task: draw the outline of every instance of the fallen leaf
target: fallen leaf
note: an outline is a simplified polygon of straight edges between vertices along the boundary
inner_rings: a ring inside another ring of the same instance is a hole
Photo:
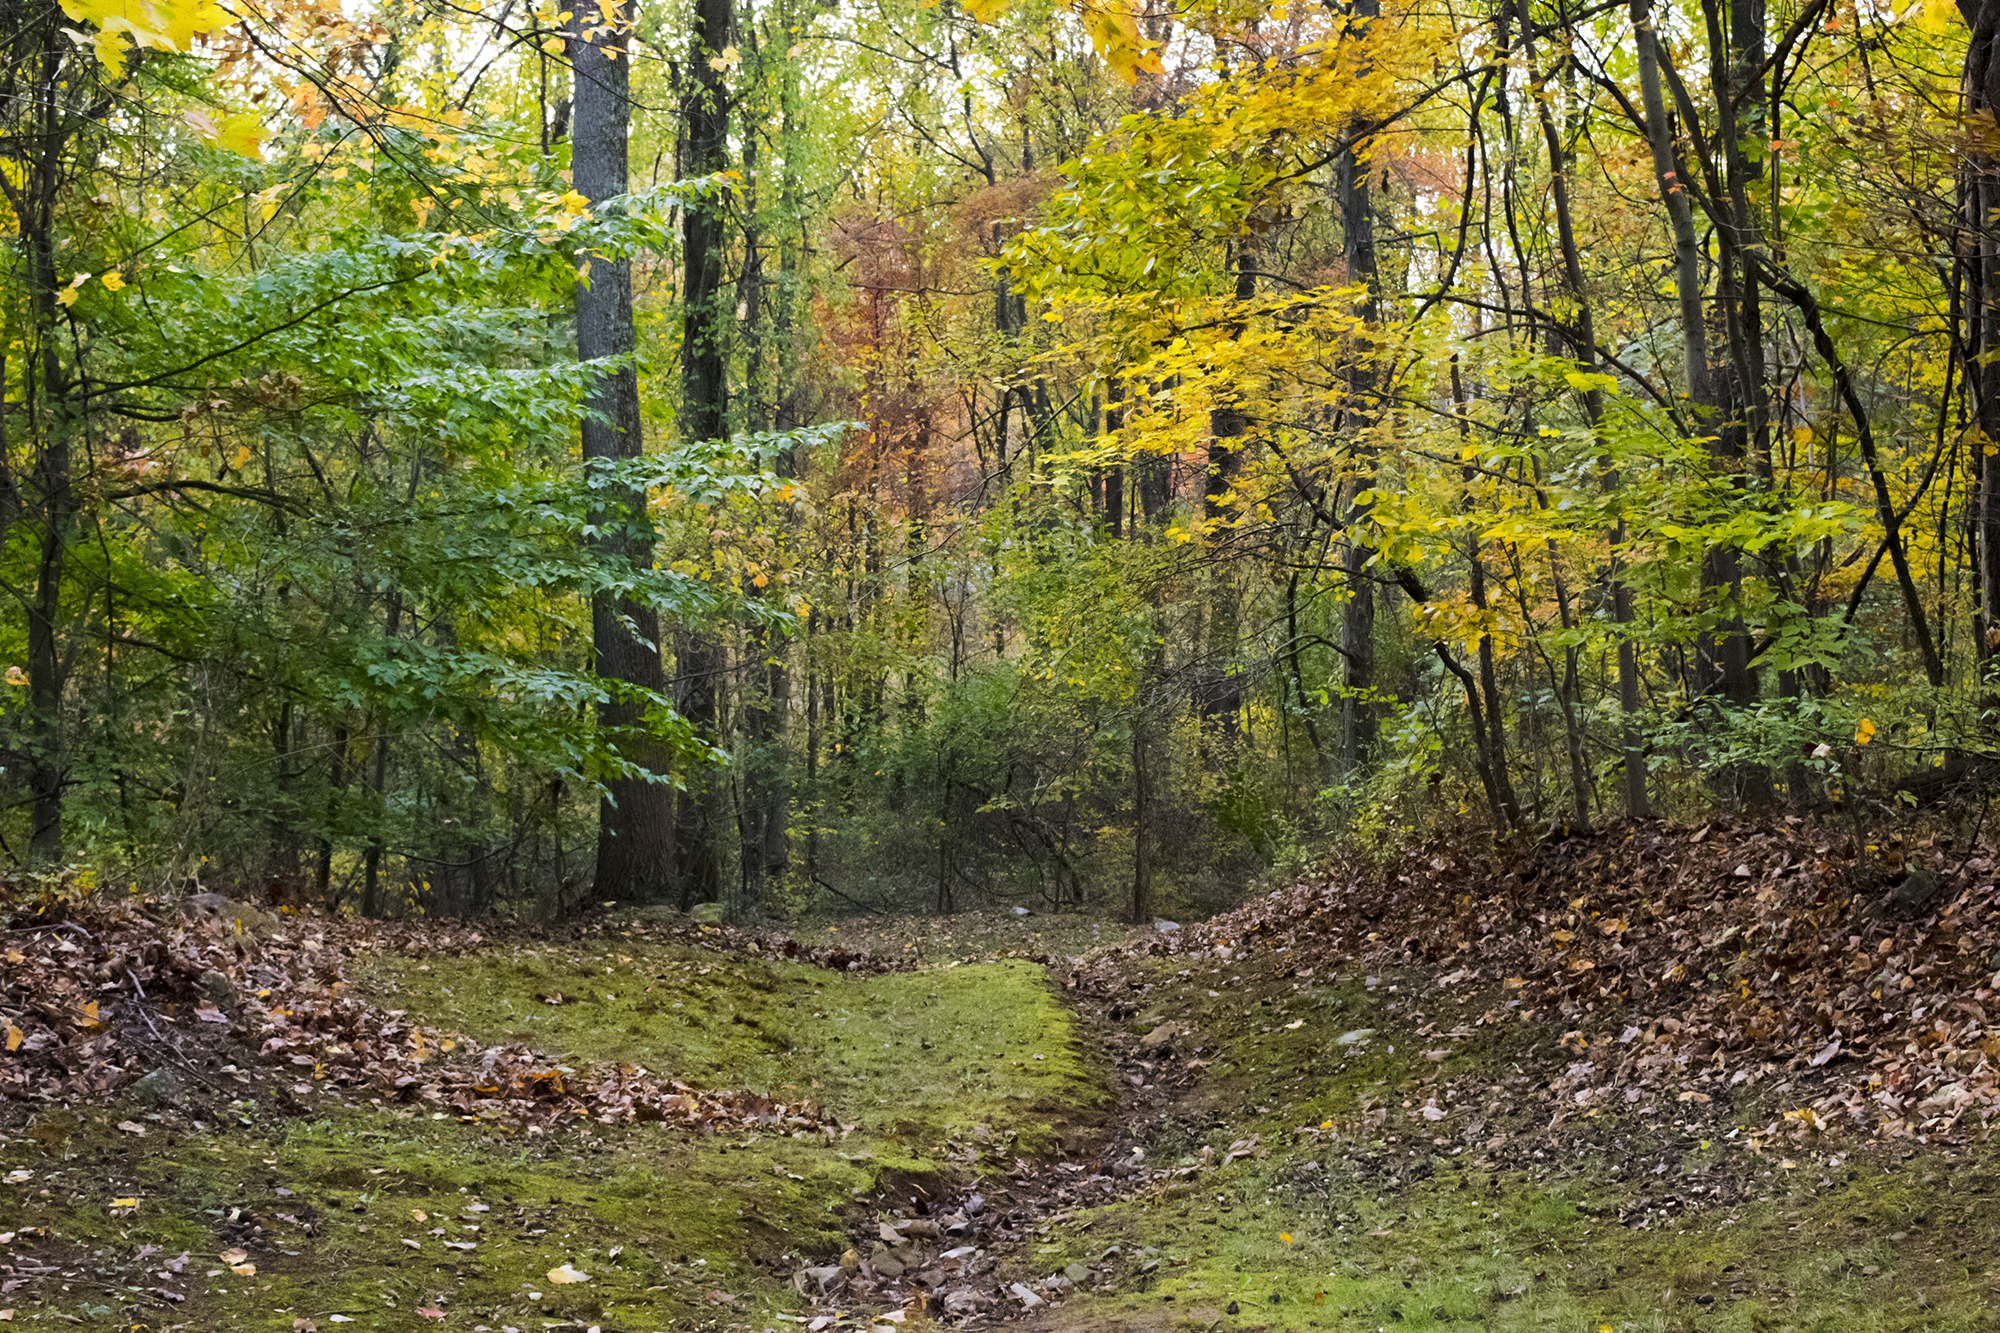
[[[146,1136],[147,1131],[144,1126],[132,1121],[128,1120],[119,1123],[116,1128],[122,1132],[142,1137]]]
[[[196,1016],[200,1021],[225,1024],[229,1021],[226,1015],[216,1008],[204,1006],[196,1008]]]
[[[138,1197],[121,1197],[112,1199],[111,1207],[115,1209],[136,1209],[140,1201]]]
[[[242,1263],[231,1266],[230,1271],[239,1277],[254,1277],[258,1271],[256,1265],[251,1263]]]
[[[222,1252],[217,1256],[226,1264],[231,1265],[240,1264],[246,1261],[249,1257],[246,1250],[239,1248],[231,1248]]]
[[[571,1284],[591,1281],[591,1276],[574,1268],[570,1263],[565,1263],[547,1272],[546,1276],[550,1282],[558,1284]]]
[[[435,1307],[421,1307],[415,1312],[421,1317],[440,1320],[446,1317],[445,1312]]]

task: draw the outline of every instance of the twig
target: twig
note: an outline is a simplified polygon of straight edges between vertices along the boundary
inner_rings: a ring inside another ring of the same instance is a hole
[[[812,880],[828,891],[871,914],[878,916],[887,915],[883,910],[855,898],[836,888],[819,875],[815,874]]]

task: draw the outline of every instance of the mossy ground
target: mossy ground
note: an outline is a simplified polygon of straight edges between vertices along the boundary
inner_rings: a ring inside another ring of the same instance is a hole
[[[567,942],[506,943],[465,958],[362,959],[355,980],[391,1005],[482,1041],[524,1039],[559,1060],[636,1062],[696,1084],[814,1099],[852,1130],[834,1139],[582,1125],[533,1136],[366,1100],[302,1120],[253,1094],[203,1103],[201,1124],[127,1104],[46,1112],[0,1150],[0,1257],[29,1252],[60,1270],[0,1299],[23,1327],[292,1330],[297,1320],[367,1329],[774,1329],[804,1308],[786,1278],[798,1264],[831,1260],[870,1214],[1038,1153],[1087,1153],[1115,1112],[1098,1032],[1060,1001],[1041,967],[1017,957],[967,964],[942,947],[920,971],[869,977],[661,943],[609,929]],[[1916,1145],[1813,1142],[1754,1153],[1726,1130],[1764,1107],[1605,1114],[1554,1132],[1519,1089],[1561,1067],[1561,1034],[1533,1023],[1469,1024],[1493,998],[1440,998],[1421,976],[1290,975],[1279,957],[1192,963],[1184,957],[1133,961],[1115,1023],[1124,1041],[1174,1023],[1177,1061],[1203,1065],[1171,1098],[1115,1111],[1166,1177],[1120,1202],[1049,1217],[1008,1260],[1009,1278],[1038,1279],[1080,1262],[1090,1274],[1059,1306],[1013,1317],[1025,1325],[1066,1330],[1267,1329],[1970,1333],[2000,1328],[2000,1172],[1980,1152]],[[1038,952],[1034,922],[998,924],[988,934],[1002,953]],[[936,940],[933,926],[867,924],[876,944]],[[1434,1135],[1412,1109],[1441,1096],[1454,1117]],[[255,1276],[236,1275],[218,1256],[235,1245],[250,1251]],[[593,1276],[587,1284],[553,1285],[545,1274],[565,1262]]]
[[[630,1330],[766,1325],[801,1304],[787,1279],[796,1266],[837,1258],[850,1228],[873,1212],[970,1178],[981,1167],[1082,1142],[1105,1120],[1107,1080],[1037,965],[1016,959],[871,977],[659,944],[611,932],[569,944],[523,944],[458,958],[364,960],[356,980],[395,1007],[484,1042],[522,1038],[558,1060],[642,1063],[699,1087],[748,1087],[788,1101],[812,1099],[851,1128],[833,1140],[740,1132],[704,1136],[656,1125],[577,1125],[530,1137],[405,1107],[356,1104],[315,1120],[287,1118],[250,1096],[199,1127],[129,1105],[43,1118],[63,1129],[0,1144],[0,1174],[27,1169],[30,1179],[0,1187],[0,1229],[78,1276],[19,1303],[14,1322],[132,1328],[291,1330],[300,1318],[327,1328],[341,1314],[358,1329],[543,1327],[547,1320]],[[184,1303],[147,1299],[152,1273],[187,1253]],[[256,1275],[239,1277],[216,1257],[234,1245],[250,1251]],[[593,1275],[589,1284],[554,1285],[544,1275],[564,1262]],[[143,1139],[114,1127],[137,1115]]]
[[[1200,1078],[1157,1117],[1149,1158],[1176,1173],[1136,1196],[1049,1223],[1020,1263],[1027,1279],[1083,1262],[1093,1277],[1059,1309],[1043,1313],[1035,1327],[1069,1330],[1265,1329],[1432,1330],[1713,1330],[1717,1333],[1996,1330],[2000,1319],[2000,1170],[1980,1158],[1918,1147],[1823,1144],[1753,1154],[1742,1142],[1631,1117],[1603,1116],[1557,1135],[1501,1096],[1485,1104],[1476,1134],[1551,1144],[1497,1163],[1474,1141],[1411,1130],[1407,1110],[1443,1086],[1469,1089],[1544,1076],[1561,1034],[1527,1023],[1468,1029],[1455,1002],[1412,1013],[1422,975],[1289,979],[1281,960],[1203,967],[1175,957],[1136,964],[1146,998],[1122,1022],[1133,1036],[1174,1022],[1182,1059],[1205,1061]],[[1708,1188],[1723,1202],[1666,1213],[1646,1207],[1660,1195],[1699,1200]],[[1249,1156],[1223,1162],[1255,1134]]]

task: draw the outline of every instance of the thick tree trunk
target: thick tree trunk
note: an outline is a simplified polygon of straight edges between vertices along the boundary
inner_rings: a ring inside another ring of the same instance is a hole
[[[579,8],[572,22],[569,52],[574,72],[572,172],[574,188],[595,206],[629,192],[627,136],[630,120],[629,8],[619,0],[601,0],[598,14]],[[594,257],[574,296],[578,355],[583,362],[623,359],[598,378],[586,401],[581,444],[586,465],[639,457],[643,447],[636,367],[630,260]],[[644,731],[644,704],[619,687],[664,693],[657,613],[637,602],[601,593],[592,600],[593,640],[597,672],[615,691],[599,710],[599,721],[624,760],[663,779],[669,764],[664,745]],[[611,777],[601,804],[595,880],[596,893],[647,902],[664,901],[670,891],[674,834],[669,787],[642,775]],[[641,569],[651,566],[653,542],[642,489],[606,492],[605,511],[591,515],[606,552]]]
[[[2000,444],[2000,223],[2000,155],[1976,136],[1961,160],[1959,187],[1961,236],[1959,254],[1964,381],[1978,435],[1970,454],[1977,471],[1970,519],[1977,600],[1974,626],[1977,652],[1990,680],[1992,659],[2000,655],[2000,469],[1984,450]],[[1961,117],[1968,124],[2000,112],[2000,0],[1959,0],[1959,10],[1971,30],[1964,60]]]

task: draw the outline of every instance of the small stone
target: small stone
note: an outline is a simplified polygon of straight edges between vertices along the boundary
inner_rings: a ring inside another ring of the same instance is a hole
[[[1009,1291],[1017,1300],[1021,1301],[1025,1308],[1032,1309],[1044,1303],[1043,1298],[1038,1295],[1030,1288],[1022,1283],[1017,1282],[1010,1285]]]
[[[217,969],[208,968],[199,975],[198,985],[203,995],[217,1006],[233,1005],[237,999],[236,988],[227,976]]]
[[[841,1255],[839,1265],[846,1273],[853,1274],[859,1271],[860,1264],[860,1257],[857,1251],[850,1248]]]
[[[1161,1024],[1141,1038],[1141,1045],[1148,1048],[1156,1048],[1169,1042],[1177,1033],[1178,1029],[1176,1024],[1170,1021]]]
[[[1072,1283],[1082,1284],[1088,1281],[1091,1271],[1087,1265],[1078,1261],[1071,1263],[1064,1268],[1064,1274]]]
[[[163,1067],[152,1071],[132,1084],[131,1092],[136,1099],[147,1105],[166,1107],[179,1104],[184,1094],[183,1085],[178,1075],[171,1069]]]
[[[875,1259],[872,1264],[876,1273],[882,1276],[892,1278],[900,1277],[906,1270],[906,1265],[892,1255],[885,1254]]]
[[[275,933],[279,924],[276,918],[255,907],[235,901],[216,893],[205,892],[193,895],[184,900],[183,908],[191,916],[211,918],[225,922],[244,933],[260,937]]]
[[[1232,1300],[1227,1307],[1225,1312],[1230,1315],[1236,1315],[1240,1313],[1240,1307],[1238,1303]]]

